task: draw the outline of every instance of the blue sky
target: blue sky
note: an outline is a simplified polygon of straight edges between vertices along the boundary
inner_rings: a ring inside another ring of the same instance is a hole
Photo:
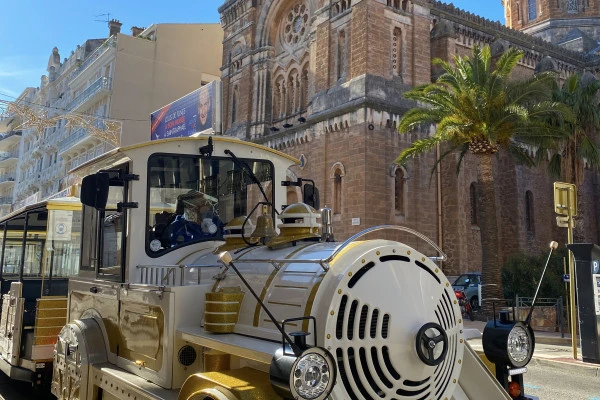
[[[87,39],[108,37],[108,28],[106,22],[97,22],[108,18],[107,14],[123,23],[121,31],[130,35],[130,26],[139,26],[146,27],[154,23],[198,23],[219,22],[218,8],[225,0],[181,0],[177,1],[151,0],[140,1],[134,0],[62,0],[55,2],[40,0],[3,0],[0,16],[0,100],[12,100],[28,86],[38,87],[41,75],[46,74],[46,66],[53,47],[58,47],[62,59],[69,56],[72,50]],[[502,7],[499,0],[453,0],[454,5],[465,10],[492,20],[504,21]]]

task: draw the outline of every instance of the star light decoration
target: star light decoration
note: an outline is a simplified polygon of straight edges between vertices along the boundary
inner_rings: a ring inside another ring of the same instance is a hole
[[[23,122],[17,129],[30,128],[35,129],[40,136],[46,128],[50,128],[56,126],[57,122],[62,119],[67,121],[66,127],[85,129],[88,134],[99,139],[112,144],[117,147],[120,145],[120,137],[122,126],[122,122],[92,116],[73,114],[65,114],[48,117],[48,112],[44,110],[37,110],[31,106],[0,100],[0,108],[4,108],[0,114],[1,119],[18,115]]]

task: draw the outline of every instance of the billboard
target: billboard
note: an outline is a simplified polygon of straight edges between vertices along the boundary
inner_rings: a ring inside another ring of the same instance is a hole
[[[209,133],[220,133],[220,126],[221,122],[220,111],[221,107],[220,100],[220,82],[215,81],[210,83],[159,109],[151,114],[151,140],[190,136],[196,133],[206,132]]]

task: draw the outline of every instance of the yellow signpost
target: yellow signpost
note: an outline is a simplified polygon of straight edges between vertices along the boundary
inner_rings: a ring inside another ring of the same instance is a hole
[[[568,244],[573,243],[573,229],[575,225],[573,217],[577,215],[577,192],[576,185],[562,182],[554,182],[554,203],[555,213],[559,215],[556,218],[558,227],[566,227],[568,230]],[[569,265],[570,311],[571,331],[573,358],[577,359],[577,344],[576,325],[577,321],[575,305],[575,276],[573,255],[569,252]]]

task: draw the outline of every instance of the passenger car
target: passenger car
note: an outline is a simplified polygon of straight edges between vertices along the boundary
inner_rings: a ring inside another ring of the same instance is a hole
[[[452,285],[454,289],[463,290],[465,291],[466,297],[470,303],[472,308],[476,308],[480,306],[480,301],[479,296],[481,281],[481,272],[469,272],[461,275],[454,281]]]

